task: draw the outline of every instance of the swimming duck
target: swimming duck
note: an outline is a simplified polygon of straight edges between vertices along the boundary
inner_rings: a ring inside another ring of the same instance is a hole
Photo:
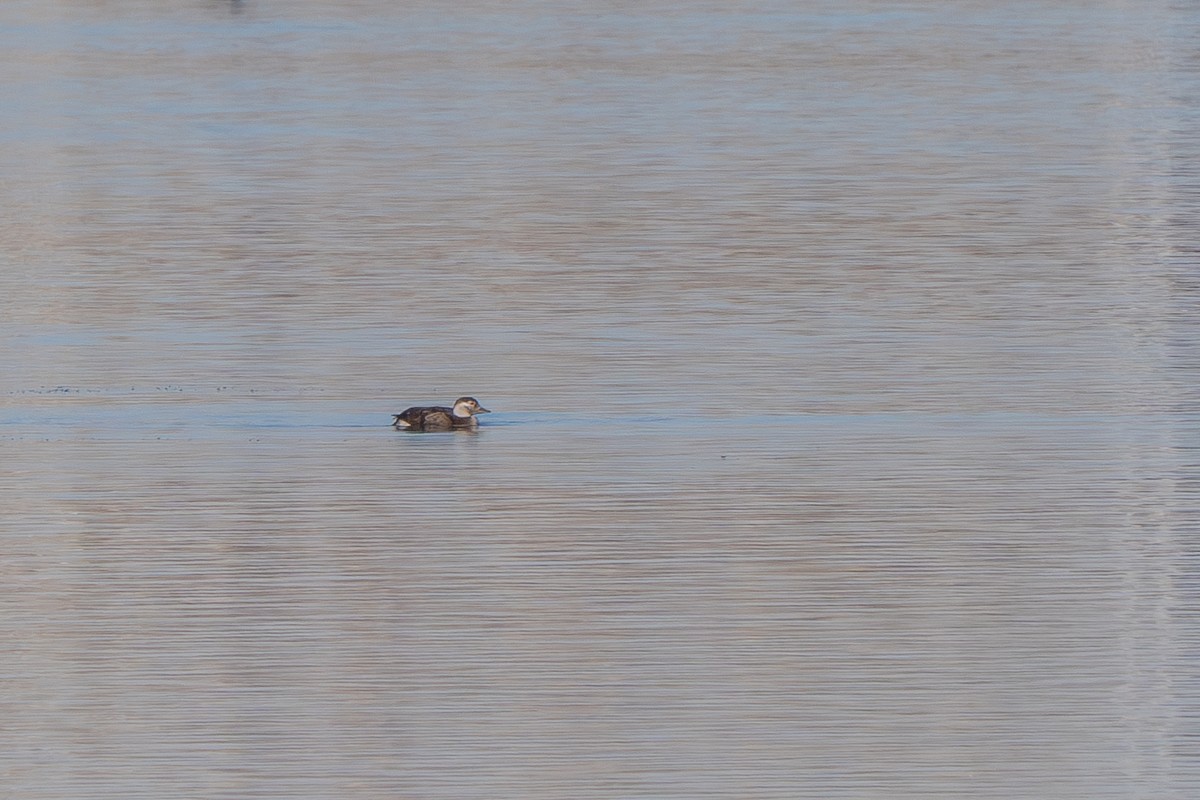
[[[424,431],[439,431],[457,428],[469,428],[479,425],[474,415],[484,413],[491,413],[488,409],[481,407],[477,400],[471,397],[460,397],[454,402],[453,407],[411,407],[399,414],[393,415],[393,425],[399,429],[408,429]]]

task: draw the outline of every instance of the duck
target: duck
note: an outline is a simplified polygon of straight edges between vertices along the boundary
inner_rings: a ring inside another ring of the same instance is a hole
[[[393,415],[393,426],[399,429],[422,431],[442,431],[460,428],[473,428],[478,426],[477,414],[490,413],[488,409],[482,407],[474,397],[465,396],[457,399],[451,407],[432,406],[428,407],[411,407],[400,413]]]

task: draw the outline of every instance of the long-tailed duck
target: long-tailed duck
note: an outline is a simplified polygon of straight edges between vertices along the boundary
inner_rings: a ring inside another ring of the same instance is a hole
[[[393,425],[398,429],[408,429],[424,431],[439,431],[478,426],[475,414],[490,413],[488,409],[481,407],[477,400],[471,397],[461,397],[454,402],[453,407],[411,407],[399,414],[393,415]]]

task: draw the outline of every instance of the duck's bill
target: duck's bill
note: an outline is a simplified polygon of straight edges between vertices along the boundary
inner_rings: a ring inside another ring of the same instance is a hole
[[[491,411],[490,410],[485,408],[480,407],[476,409],[474,413],[491,413]]]

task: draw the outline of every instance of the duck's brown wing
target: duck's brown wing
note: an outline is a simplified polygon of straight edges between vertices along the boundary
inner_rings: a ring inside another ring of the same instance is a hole
[[[412,428],[422,430],[434,430],[453,427],[451,409],[443,407],[412,407],[396,415],[393,416],[395,427]]]

